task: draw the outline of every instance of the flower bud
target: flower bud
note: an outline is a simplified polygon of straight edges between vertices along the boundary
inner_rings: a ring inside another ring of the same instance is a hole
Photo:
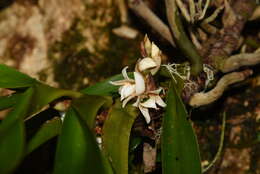
[[[138,69],[141,73],[142,72],[149,69],[157,67],[157,66],[156,62],[151,58],[147,57],[142,59],[140,60],[142,61],[138,62]]]

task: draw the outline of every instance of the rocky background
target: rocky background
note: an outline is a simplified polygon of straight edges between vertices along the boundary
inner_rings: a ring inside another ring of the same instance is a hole
[[[123,39],[116,36],[112,33],[112,29],[120,25],[120,19],[117,5],[111,0],[17,0],[12,2],[8,1],[2,1],[0,15],[0,62],[16,68],[23,72],[32,76],[53,86],[58,86],[63,88],[78,89],[98,81],[104,78],[120,72],[122,65],[128,64],[128,58],[132,58],[136,59],[139,53],[136,41]]]

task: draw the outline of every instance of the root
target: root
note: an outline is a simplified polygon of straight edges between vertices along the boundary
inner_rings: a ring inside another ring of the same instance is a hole
[[[213,89],[208,92],[202,92],[194,94],[191,98],[189,102],[190,105],[194,107],[197,107],[205,105],[212,103],[221,97],[224,92],[227,88],[229,86],[232,84],[243,81],[244,80],[253,73],[252,70],[244,70],[246,71],[239,72],[235,72],[228,74],[224,76],[219,80],[217,84]]]
[[[246,66],[250,66],[255,65],[259,63],[260,63],[260,52],[256,51],[255,53],[244,53],[232,56],[229,58],[223,61],[223,63],[221,67],[220,66],[221,71],[225,73],[228,72],[233,71],[240,68],[241,67]]]

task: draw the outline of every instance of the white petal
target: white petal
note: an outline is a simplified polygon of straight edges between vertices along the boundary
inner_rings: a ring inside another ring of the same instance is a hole
[[[156,97],[156,102],[158,105],[162,107],[166,107],[166,104],[159,95],[157,96]]]
[[[123,109],[127,103],[136,96],[132,95],[131,95],[129,96],[124,100],[123,100],[122,105]]]
[[[151,68],[155,68],[157,65],[156,63],[152,58],[146,57],[147,58],[143,58],[139,63],[138,61],[138,68],[140,72],[144,71]]]
[[[142,105],[144,107],[148,108],[152,108],[157,109],[155,97],[151,97],[146,101],[139,104]]]
[[[139,105],[139,108],[147,123],[148,124],[149,124],[151,119],[149,114],[149,110],[148,109],[143,107]]]
[[[152,47],[151,41],[149,39],[147,35],[145,35],[144,41],[144,45],[146,52],[148,55],[149,57],[151,55],[151,51]]]
[[[148,92],[151,94],[160,94],[160,93],[163,89],[164,88],[160,87],[158,89],[151,91]]]
[[[138,106],[140,102],[140,97],[139,95],[135,103],[131,104],[135,107],[139,107]]]
[[[122,71],[122,76],[123,74],[124,79],[129,80],[130,79],[127,74],[127,71],[125,71],[129,68],[128,67],[127,65],[126,67],[124,67]]]
[[[121,99],[121,101],[125,98],[135,93],[135,85],[124,85],[120,91]]]
[[[161,63],[161,52],[157,46],[153,43],[152,44],[152,56],[151,56],[152,58],[155,62],[157,66],[155,66],[157,67],[151,70],[152,75],[155,75],[158,70],[160,69]]]
[[[140,95],[140,94],[144,93],[145,89],[145,82],[143,76],[138,72],[134,72],[134,75],[136,87],[136,95]]]
[[[117,86],[125,85],[125,84],[129,82],[125,80],[119,80],[117,81],[109,81],[110,84]]]
[[[121,96],[122,91],[123,87],[122,85],[118,90],[118,92],[120,95]]]
[[[160,55],[160,50],[153,42],[152,44],[152,49],[151,56],[152,58],[157,57]]]

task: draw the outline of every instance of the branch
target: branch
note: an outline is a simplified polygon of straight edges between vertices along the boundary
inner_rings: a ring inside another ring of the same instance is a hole
[[[224,92],[227,88],[229,86],[235,83],[240,82],[244,80],[254,72],[251,70],[244,70],[246,71],[239,72],[235,72],[228,74],[224,76],[219,80],[217,84],[213,89],[208,92],[204,93],[205,92],[196,93],[192,96],[189,102],[190,105],[194,107],[197,107],[205,105],[212,103],[221,97]]]
[[[129,6],[137,15],[141,17],[156,31],[165,39],[168,41],[175,47],[175,44],[173,38],[169,29],[167,25],[162,22],[159,17],[155,15],[146,5],[142,0],[129,0]]]

